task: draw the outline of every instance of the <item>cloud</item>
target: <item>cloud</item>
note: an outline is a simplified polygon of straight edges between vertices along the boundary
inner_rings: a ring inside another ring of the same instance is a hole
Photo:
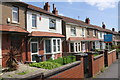
[[[98,7],[99,10],[103,11],[104,9],[111,8],[115,8],[118,1],[119,0],[85,0],[86,3],[92,6],[94,6]]]

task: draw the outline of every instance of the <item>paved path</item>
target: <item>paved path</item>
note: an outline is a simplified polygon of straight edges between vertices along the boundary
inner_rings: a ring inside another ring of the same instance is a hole
[[[119,56],[119,60],[118,60],[112,64],[112,65],[107,68],[109,69],[107,69],[102,73],[101,73],[97,76],[95,77],[98,78],[118,78],[118,62],[120,65],[120,54]],[[120,78],[120,75],[119,76]]]

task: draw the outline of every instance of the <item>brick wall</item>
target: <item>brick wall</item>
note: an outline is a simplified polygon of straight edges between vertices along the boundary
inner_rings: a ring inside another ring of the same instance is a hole
[[[19,54],[17,56],[15,56],[16,57],[16,59],[18,62],[21,62],[22,61],[22,62],[25,62],[26,61],[26,47],[25,47],[25,40],[24,39],[26,38],[24,36],[21,36],[19,35],[20,38],[20,41],[17,41],[15,42],[15,41],[14,42],[10,42],[12,41],[11,38],[12,37],[11,34],[7,34],[6,32],[5,34],[2,34],[2,67],[6,67],[6,62],[9,57],[8,53],[10,52],[11,44],[18,44],[16,46],[18,45],[18,46],[21,45],[19,48],[21,48],[20,50],[21,50],[22,55],[21,54]],[[19,44],[19,43],[22,43],[22,44]],[[18,34],[17,34],[18,35]],[[15,46],[15,45],[14,46]],[[13,50],[14,50],[14,49]],[[18,50],[19,50],[19,49]]]
[[[65,70],[54,75],[48,78],[84,78],[84,71],[83,60],[82,56],[81,58],[79,57],[76,59],[82,60],[80,61],[82,62],[77,65],[73,67],[69,68],[68,68]]]
[[[89,60],[89,75],[93,77],[94,76],[101,71],[104,67],[104,55],[102,54],[98,56],[94,57],[94,54],[89,54],[88,58]]]
[[[108,66],[109,66],[114,62],[116,61],[116,50],[113,50],[107,53],[108,59]]]

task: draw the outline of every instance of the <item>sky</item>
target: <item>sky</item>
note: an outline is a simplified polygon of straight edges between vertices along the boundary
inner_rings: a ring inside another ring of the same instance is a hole
[[[52,4],[54,3],[56,7],[59,12],[59,15],[61,15],[77,19],[84,21],[85,21],[86,16],[87,17],[90,18],[90,23],[94,25],[102,26],[102,22],[104,22],[106,24],[106,28],[110,29],[115,28],[116,31],[118,31],[118,1],[116,0],[73,0],[75,1],[71,0],[32,0],[34,1],[30,0],[29,1],[28,3],[28,0],[22,0],[22,1],[33,5],[38,7],[43,8],[43,6],[45,2],[49,2],[50,3],[51,13],[52,11]]]

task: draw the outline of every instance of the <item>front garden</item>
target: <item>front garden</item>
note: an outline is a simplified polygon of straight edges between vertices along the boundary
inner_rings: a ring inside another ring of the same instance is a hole
[[[46,61],[37,63],[34,63],[28,64],[32,67],[34,67],[46,69],[52,69],[57,68],[63,65],[71,63],[76,61],[76,60],[75,56],[68,56],[60,58],[53,60],[51,59]]]

